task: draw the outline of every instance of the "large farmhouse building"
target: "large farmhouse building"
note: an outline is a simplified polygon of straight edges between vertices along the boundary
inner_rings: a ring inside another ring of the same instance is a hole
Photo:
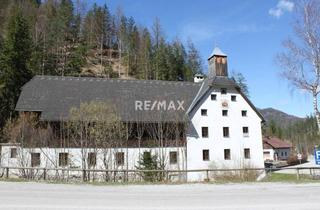
[[[261,125],[263,118],[233,79],[228,78],[227,56],[216,47],[209,59],[209,68],[208,77],[203,79],[200,75],[196,75],[195,82],[181,82],[146,80],[129,80],[97,78],[46,76],[36,76],[24,86],[16,106],[16,111],[23,113],[36,113],[40,121],[49,124],[55,129],[53,142],[44,139],[41,145],[28,146],[14,143],[2,145],[1,166],[13,166],[58,167],[69,167],[78,168],[89,167],[114,169],[116,168],[135,169],[138,163],[139,158],[145,151],[161,156],[166,169],[199,169],[218,168],[264,167]],[[58,133],[62,130],[61,123],[70,121],[70,109],[92,101],[103,102],[113,105],[120,120],[127,125],[126,130],[127,141],[122,144],[117,144],[106,146],[86,144],[86,152],[84,153],[83,147],[66,140],[64,136]],[[187,180],[202,180],[205,175],[201,173],[188,173]],[[150,130],[157,131],[151,134]],[[106,159],[110,164],[106,165]]]

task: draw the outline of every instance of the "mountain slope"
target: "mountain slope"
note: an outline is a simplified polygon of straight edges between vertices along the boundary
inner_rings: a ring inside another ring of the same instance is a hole
[[[259,109],[260,112],[264,117],[267,123],[268,123],[273,120],[274,121],[280,126],[283,127],[288,127],[289,125],[299,121],[305,120],[302,118],[292,115],[286,113],[276,109],[272,108],[266,108],[264,109]]]

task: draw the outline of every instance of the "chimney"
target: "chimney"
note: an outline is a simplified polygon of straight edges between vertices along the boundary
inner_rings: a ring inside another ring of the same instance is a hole
[[[228,76],[227,61],[227,55],[221,51],[218,47],[215,47],[212,53],[208,59],[209,64],[209,68],[208,77],[211,78],[217,76],[226,77]]]
[[[198,73],[194,75],[194,81],[195,83],[199,83],[203,81],[204,79],[204,75],[203,75],[199,73]]]

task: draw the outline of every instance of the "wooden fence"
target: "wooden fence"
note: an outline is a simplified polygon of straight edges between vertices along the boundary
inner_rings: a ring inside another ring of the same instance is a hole
[[[250,179],[252,178],[256,179],[259,174],[266,173],[266,175],[279,170],[294,170],[298,181],[307,171],[309,176],[320,179],[320,167],[307,167],[285,168],[243,168],[221,169],[205,169],[183,170],[130,170],[122,169],[118,170],[96,169],[86,169],[64,168],[47,168],[25,167],[0,167],[0,178],[8,179],[13,178],[17,178],[31,180],[44,180],[69,181],[82,181],[86,182],[91,181],[122,182],[148,181],[153,182],[174,182],[172,181],[186,182],[192,173],[200,173],[203,179],[198,181],[212,181],[220,177],[229,178],[230,181],[236,178],[241,178],[245,181],[254,181]]]

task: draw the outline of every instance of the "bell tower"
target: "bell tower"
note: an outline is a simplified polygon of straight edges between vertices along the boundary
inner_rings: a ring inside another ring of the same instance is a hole
[[[227,77],[228,77],[227,60],[227,55],[221,51],[218,47],[215,47],[212,53],[208,59],[209,65],[208,77],[211,78],[216,76]]]

